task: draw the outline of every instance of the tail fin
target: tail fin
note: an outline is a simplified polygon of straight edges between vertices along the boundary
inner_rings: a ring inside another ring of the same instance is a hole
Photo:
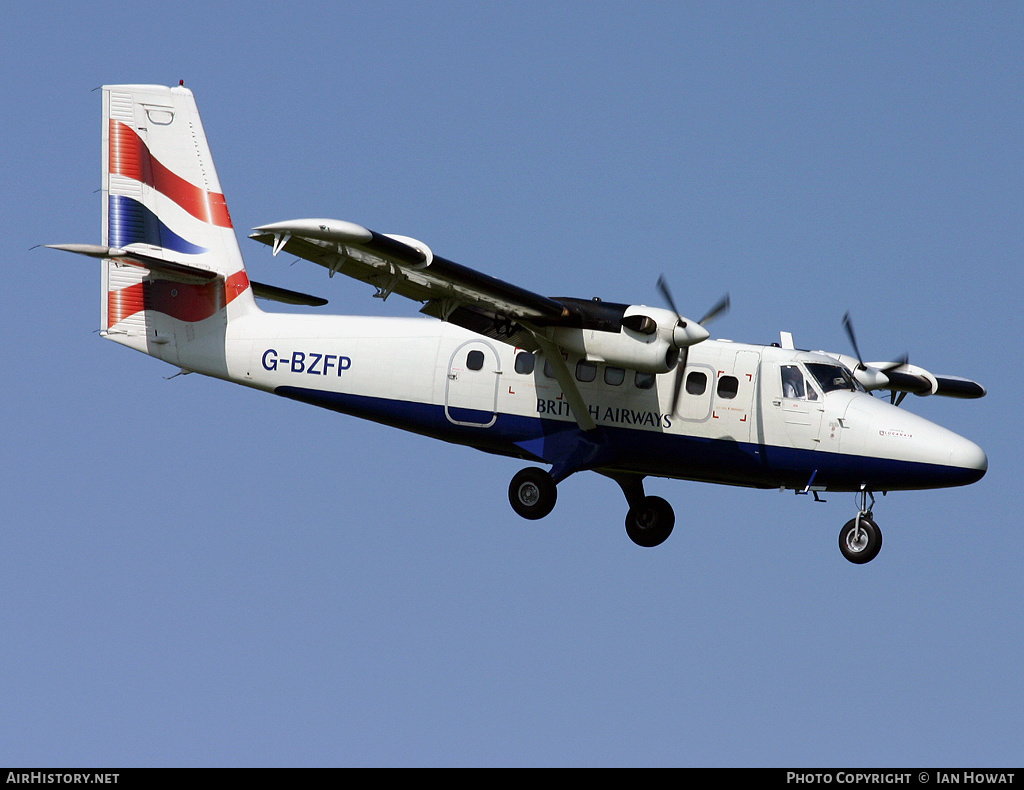
[[[109,338],[177,364],[185,364],[187,356],[215,354],[216,335],[232,317],[256,309],[253,295],[192,91],[181,86],[119,85],[103,86],[103,246],[155,263],[149,269],[110,256],[104,260],[101,331]],[[185,345],[207,338],[187,354]]]

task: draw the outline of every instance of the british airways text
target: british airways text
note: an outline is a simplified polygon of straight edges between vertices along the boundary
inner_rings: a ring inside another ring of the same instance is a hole
[[[267,349],[262,356],[262,364],[265,370],[270,371],[282,370],[287,372],[317,375],[333,375],[340,376],[351,367],[351,359],[346,356],[308,352],[294,351],[290,355],[280,356],[275,349]]]

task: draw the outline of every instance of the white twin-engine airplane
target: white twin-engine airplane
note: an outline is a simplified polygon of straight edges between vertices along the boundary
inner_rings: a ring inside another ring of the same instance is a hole
[[[617,482],[627,499],[626,532],[637,545],[656,546],[671,534],[675,515],[666,500],[645,494],[643,479],[652,476],[811,493],[830,491],[858,492],[859,512],[841,529],[840,550],[853,563],[869,562],[883,542],[871,512],[875,492],[960,486],[978,481],[988,468],[984,450],[955,433],[898,408],[906,393],[973,398],[986,394],[983,386],[961,377],[937,376],[904,361],[863,363],[849,321],[847,327],[856,357],[795,349],[788,333],[768,347],[710,339],[704,324],[729,306],[726,298],[698,322],[679,316],[664,280],[658,282],[669,309],[574,298],[547,298],[444,259],[416,239],[376,232],[347,221],[302,218],[258,227],[251,239],[374,286],[380,299],[396,294],[424,303],[421,312],[439,320],[264,313],[256,297],[316,307],[326,300],[249,281],[193,96],[184,86],[117,85],[103,87],[103,243],[50,245],[102,260],[101,335],[179,367],[458,444],[551,466],[525,468],[511,479],[510,504],[524,519],[544,518],[556,504],[556,485],[578,471],[593,470]],[[887,399],[873,397],[871,389],[891,392]]]

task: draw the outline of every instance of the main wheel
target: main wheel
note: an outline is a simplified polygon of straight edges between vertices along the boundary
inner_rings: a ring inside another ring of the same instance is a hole
[[[858,527],[858,518],[851,519],[841,530],[839,538],[839,547],[844,557],[852,563],[861,564],[867,563],[876,557],[882,545],[882,534],[876,523],[868,515],[860,515]]]
[[[541,468],[529,467],[520,471],[513,477],[509,487],[509,501],[516,513],[524,518],[534,520],[542,518],[549,514],[555,505],[557,498],[557,486],[550,474]]]
[[[630,509],[627,514],[625,523],[627,535],[636,544],[643,547],[653,547],[661,544],[668,538],[674,527],[674,513],[670,504],[661,497],[653,496],[646,496],[640,503]]]

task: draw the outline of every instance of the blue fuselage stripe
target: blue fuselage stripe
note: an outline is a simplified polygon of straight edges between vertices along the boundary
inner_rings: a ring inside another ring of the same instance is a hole
[[[980,479],[984,472],[972,469],[726,440],[609,426],[598,428],[601,450],[591,465],[579,467],[762,488],[803,488],[809,484],[835,491],[857,491],[863,484],[872,490],[908,490],[966,485]],[[274,389],[277,395],[457,444],[463,444],[492,453],[556,464],[585,435],[574,422],[465,410],[451,417],[465,424],[453,424],[444,406],[285,386]]]

